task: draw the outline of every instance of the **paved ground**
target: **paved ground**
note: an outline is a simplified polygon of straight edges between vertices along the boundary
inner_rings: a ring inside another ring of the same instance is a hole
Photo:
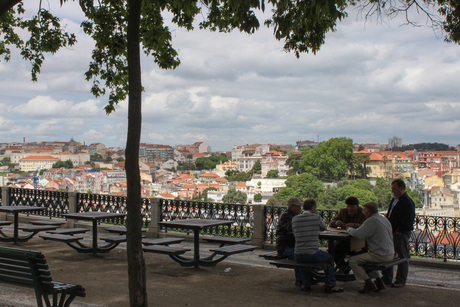
[[[408,306],[434,306],[455,305],[460,299],[460,271],[452,268],[439,268],[411,265],[408,285],[401,289],[390,288],[384,291],[363,295],[356,292],[363,286],[358,282],[339,283],[346,291],[342,294],[324,294],[322,286],[314,286],[311,293],[300,292],[293,284],[293,271],[271,267],[268,262],[258,257],[262,250],[257,250],[250,253],[232,256],[215,267],[198,269],[181,267],[167,256],[154,254],[145,254],[149,306],[249,306],[284,305],[296,306],[307,303],[311,306],[336,305],[347,305],[368,306],[371,299],[373,307],[393,305]],[[46,255],[54,280],[84,285],[87,293],[87,298],[78,298],[72,307],[129,306],[126,258],[126,251],[123,245],[106,254],[96,256],[77,253],[66,245],[58,242],[45,241],[39,238],[35,238],[28,242],[15,245],[11,243],[0,243],[5,246],[42,251]],[[33,291],[21,288],[17,289],[3,283],[0,287],[0,306],[30,307],[36,305]],[[205,252],[213,245],[203,244],[201,250]]]

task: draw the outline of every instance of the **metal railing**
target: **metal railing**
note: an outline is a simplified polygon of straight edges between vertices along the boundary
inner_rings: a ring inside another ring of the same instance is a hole
[[[203,234],[249,238],[253,237],[255,228],[254,221],[264,221],[265,225],[256,228],[261,229],[259,235],[265,243],[272,244],[276,243],[276,229],[280,215],[287,208],[277,206],[228,204],[183,200],[149,199],[145,198],[142,203],[143,227],[155,226],[158,221],[163,221],[192,218],[229,220],[233,222],[230,226],[209,228]],[[62,217],[62,213],[93,211],[116,212],[127,213],[127,201],[125,196],[91,194],[3,187],[1,195],[3,205],[24,205],[42,207],[47,208],[42,212],[34,212],[29,214],[51,217]],[[460,260],[460,218],[451,217],[425,216],[417,215],[414,224],[414,229],[409,243],[412,255],[422,257],[441,259],[445,261],[450,260]],[[318,210],[321,216],[327,225],[339,210]],[[110,220],[101,222],[112,224],[125,225],[125,220]],[[254,206],[262,206],[258,219],[254,215]],[[158,206],[159,216],[152,219],[152,210]],[[175,231],[187,233],[186,229],[169,229]],[[8,199],[8,204],[3,203],[4,199]]]
[[[160,199],[161,215],[161,220],[164,221],[193,218],[198,219],[204,219],[225,220],[234,222],[229,226],[220,226],[207,228],[202,231],[203,234],[247,238],[251,237],[253,233],[253,209],[251,205],[228,204],[180,200],[174,200]],[[178,228],[174,229],[169,229],[173,231],[184,232],[190,232],[187,230]]]
[[[67,192],[43,190],[39,190],[16,188],[9,188],[9,205],[14,206],[26,206],[45,207],[44,211],[31,212],[30,215],[36,215],[52,217],[62,217],[61,214],[65,213],[69,213],[69,195]]]

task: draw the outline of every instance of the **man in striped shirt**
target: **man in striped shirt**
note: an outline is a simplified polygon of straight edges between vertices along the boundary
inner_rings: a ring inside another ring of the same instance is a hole
[[[316,202],[312,199],[307,199],[303,205],[304,212],[296,216],[292,219],[292,228],[296,240],[295,245],[295,249],[294,260],[298,262],[313,263],[329,263],[332,265],[327,269],[325,271],[325,293],[339,293],[343,292],[343,288],[336,286],[334,263],[334,259],[332,255],[326,252],[319,250],[319,231],[328,229],[320,216],[316,212]],[[301,271],[301,277],[303,284],[301,288],[304,291],[310,291],[311,289],[309,272],[305,271]]]

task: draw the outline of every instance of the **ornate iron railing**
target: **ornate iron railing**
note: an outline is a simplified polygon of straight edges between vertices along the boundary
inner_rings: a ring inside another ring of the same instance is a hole
[[[448,217],[429,216],[417,215],[414,225],[414,230],[412,233],[410,241],[411,255],[433,258],[439,258],[445,260],[460,260],[460,218]]]
[[[84,212],[99,211],[104,212],[127,213],[127,198],[124,196],[119,196],[107,195],[95,194],[77,193],[77,212]],[[150,208],[150,199],[142,199],[142,206],[141,213],[143,217],[143,227],[148,227],[151,221],[150,216],[151,209]],[[102,223],[105,223],[119,225],[125,225],[126,221],[125,219],[112,219],[108,220],[101,220]]]
[[[233,224],[229,227],[216,227],[207,229],[204,233],[225,236],[243,237],[248,238],[252,237],[254,230],[254,214],[252,205],[242,205],[176,200],[160,200],[161,221],[191,218],[231,220]],[[410,241],[411,254],[416,256],[449,260],[460,260],[460,218],[417,215],[414,225],[414,229]],[[69,196],[67,192],[13,188],[8,188],[8,195],[2,195],[2,200],[8,196],[10,205],[22,205],[44,207],[44,212],[34,212],[29,214],[53,217],[62,217],[63,213],[69,213]],[[126,197],[106,195],[76,193],[76,212],[90,211],[127,212]],[[264,206],[265,228],[265,241],[272,244],[276,242],[276,229],[279,217],[286,207]],[[151,206],[150,199],[143,199],[142,208],[143,226],[148,227],[151,223]],[[319,209],[318,211],[327,225],[336,214],[338,210],[325,210]],[[126,220],[106,221],[101,222],[111,224],[124,225]],[[184,229],[173,229],[173,231],[188,232]]]
[[[230,236],[235,237],[250,238],[253,233],[253,209],[251,205],[228,204],[205,202],[160,199],[161,213],[161,221],[185,219],[191,218],[202,219],[228,220],[234,222],[229,226],[225,226],[211,227],[203,230],[202,233],[208,235]],[[175,231],[189,233],[189,230],[179,228],[175,229],[168,228],[171,231]]]
[[[30,212],[29,215],[36,215],[52,217],[61,217],[61,214],[69,212],[69,204],[68,193],[66,192],[43,190],[39,190],[16,188],[9,188],[9,199],[10,205],[15,206],[31,206],[42,207],[46,208],[44,211]]]
[[[265,230],[266,228],[265,235],[265,241],[266,241],[272,244],[276,243],[276,230],[278,223],[279,218],[281,215],[287,208],[286,206],[265,206],[265,213],[266,221]],[[338,210],[334,210],[318,209],[317,212],[323,219],[328,226],[333,217],[337,214]]]

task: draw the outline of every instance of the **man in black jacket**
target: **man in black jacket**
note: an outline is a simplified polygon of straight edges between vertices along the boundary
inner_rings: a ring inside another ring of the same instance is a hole
[[[405,185],[404,181],[400,179],[397,179],[392,182],[391,186],[394,197],[391,201],[387,212],[387,216],[392,226],[395,252],[399,257],[403,257],[409,259],[409,240],[413,227],[415,216],[415,206],[413,201],[407,194],[405,190]],[[409,266],[408,262],[406,262],[398,265],[397,273],[395,282],[393,283],[393,267],[383,271],[383,281],[387,284],[391,284],[391,286],[397,288],[404,287],[405,285],[408,274]]]
[[[294,255],[295,239],[294,235],[292,231],[292,218],[297,215],[301,213],[301,209],[303,204],[301,200],[297,198],[290,198],[288,201],[288,208],[281,215],[278,222],[276,233],[276,248],[279,255],[293,259]],[[297,270],[295,270],[296,281],[296,285],[300,287],[303,285],[300,278],[300,272]]]

